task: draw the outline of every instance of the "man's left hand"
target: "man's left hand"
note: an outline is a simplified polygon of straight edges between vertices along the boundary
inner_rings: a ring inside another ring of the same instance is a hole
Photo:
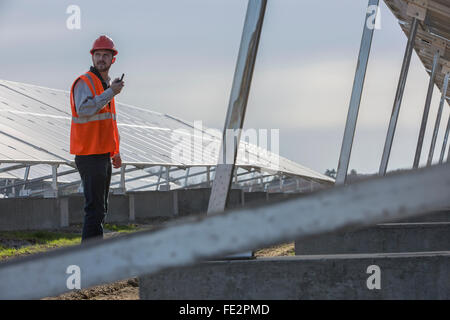
[[[116,169],[121,167],[122,165],[122,161],[119,153],[117,154],[112,157],[112,162],[115,169],[116,167]]]

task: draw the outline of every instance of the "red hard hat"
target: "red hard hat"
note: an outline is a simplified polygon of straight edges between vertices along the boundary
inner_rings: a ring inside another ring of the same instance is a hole
[[[94,41],[92,48],[90,51],[91,55],[96,50],[110,50],[113,52],[113,56],[117,55],[118,52],[115,48],[115,47],[114,43],[112,39],[105,35],[102,35]]]

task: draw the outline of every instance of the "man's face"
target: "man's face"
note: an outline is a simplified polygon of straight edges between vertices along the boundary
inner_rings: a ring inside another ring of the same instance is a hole
[[[108,71],[112,63],[113,56],[111,51],[109,50],[97,50],[93,52],[92,58],[94,67],[98,69],[97,70],[101,72],[106,71]]]

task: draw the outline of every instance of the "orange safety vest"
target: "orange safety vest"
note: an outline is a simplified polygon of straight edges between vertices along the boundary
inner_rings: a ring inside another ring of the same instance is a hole
[[[111,157],[119,152],[119,136],[116,119],[116,114],[114,98],[97,113],[91,116],[83,116],[79,117],[76,111],[74,96],[74,87],[79,78],[86,83],[91,91],[93,96],[102,94],[104,91],[101,80],[93,73],[89,71],[78,77],[73,83],[71,88],[70,99],[72,115],[70,139],[70,153],[77,155],[84,155],[110,153]]]

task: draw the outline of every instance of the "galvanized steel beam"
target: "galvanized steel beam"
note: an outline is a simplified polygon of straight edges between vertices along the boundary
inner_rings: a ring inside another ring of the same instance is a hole
[[[414,156],[413,169],[417,169],[419,165],[420,159],[426,128],[431,103],[436,75],[440,54],[441,53],[437,50],[435,53],[433,60],[433,64],[429,82],[426,99],[422,120],[417,143],[415,157]]]
[[[436,143],[441,119],[444,105],[445,103],[445,98],[449,82],[449,79],[450,73],[447,72],[445,76],[444,81],[443,90],[439,106],[438,113],[436,119],[431,143],[428,157],[427,162],[427,166],[431,165],[434,154],[435,147]]]
[[[247,10],[236,67],[223,134],[222,145],[220,151],[219,163],[217,165],[207,212],[209,214],[224,211],[228,196],[234,170],[240,139],[241,131],[243,127],[244,120],[254,67],[255,65],[259,42],[263,24],[267,0],[249,0]],[[237,133],[232,149],[228,147],[231,141],[227,141],[227,133],[230,129]]]
[[[345,184],[348,170],[352,147],[357,121],[361,99],[364,83],[370,53],[374,30],[374,26],[372,26],[368,23],[374,14],[369,9],[375,6],[378,8],[379,0],[369,0],[368,7],[364,24],[363,32],[357,66],[353,86],[349,108],[346,123],[341,149],[338,166],[336,181],[335,180],[336,185]]]
[[[405,87],[410,64],[416,34],[419,22],[417,18],[413,18],[411,23],[410,32],[401,70],[397,89],[387,134],[384,148],[381,162],[379,171],[379,175],[384,176],[386,173],[389,159],[392,145],[394,137],[401,104]]]

